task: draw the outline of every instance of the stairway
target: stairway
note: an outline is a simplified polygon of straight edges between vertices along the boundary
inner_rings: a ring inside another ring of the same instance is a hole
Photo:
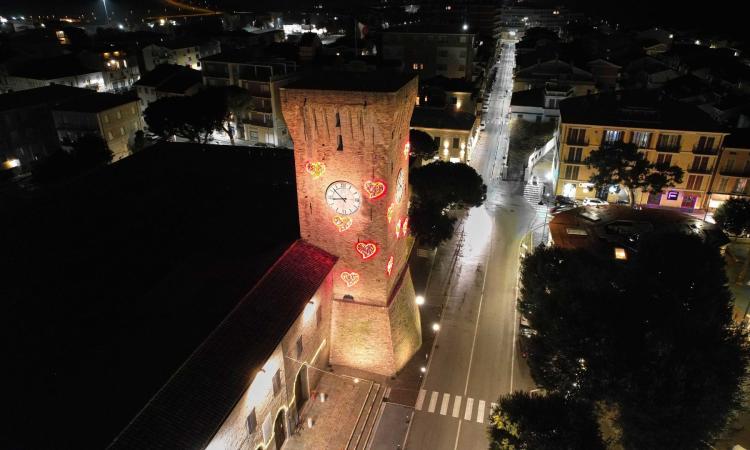
[[[348,450],[365,450],[368,446],[369,441],[372,438],[374,426],[384,397],[385,389],[378,383],[373,383],[371,386],[365,401],[359,413],[358,419],[345,449]]]

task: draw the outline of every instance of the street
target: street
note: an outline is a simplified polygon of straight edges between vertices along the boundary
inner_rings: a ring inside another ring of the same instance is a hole
[[[498,397],[513,390],[535,388],[526,366],[516,347],[518,317],[515,309],[520,241],[529,230],[538,212],[524,197],[524,186],[516,181],[503,181],[498,178],[511,168],[504,168],[504,162],[508,147],[508,117],[514,58],[513,44],[509,44],[500,58],[489,111],[485,116],[487,126],[472,156],[471,164],[483,177],[488,187],[488,198],[483,206],[471,209],[450,244],[456,249],[441,248],[438,255],[453,256],[449,263],[437,264],[426,293],[426,307],[438,307],[445,300],[438,334],[414,408],[415,412],[406,442],[406,449],[482,449],[487,447],[486,429],[491,408]]]

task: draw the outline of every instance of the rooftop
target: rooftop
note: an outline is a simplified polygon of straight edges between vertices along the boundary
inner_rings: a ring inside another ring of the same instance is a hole
[[[523,79],[554,80],[574,81],[593,82],[593,75],[589,72],[583,70],[567,62],[557,59],[550,60],[537,63],[517,71],[516,78]]]
[[[724,148],[733,148],[750,149],[750,128],[745,128],[743,129],[734,129],[729,136],[727,136],[724,142]]]
[[[14,388],[6,393],[6,406],[14,412],[7,427],[14,432],[3,436],[4,447],[23,449],[70,448],[104,448],[118,435],[243,298],[263,305],[288,309],[248,319],[247,337],[228,343],[224,353],[211,353],[204,358],[221,358],[222,364],[233,364],[232,351],[261,351],[283,328],[283,321],[297,305],[297,297],[280,300],[275,294],[294,294],[312,279],[305,275],[298,280],[284,279],[284,291],[252,290],[256,283],[299,236],[293,155],[291,150],[173,143],[161,143],[11,209],[10,202],[0,202],[3,218],[0,231],[5,237],[0,263],[3,280],[3,325],[0,337],[7,343],[4,381]],[[39,427],[39,404],[52,419]],[[202,398],[209,399],[226,386],[216,386]],[[225,403],[210,410],[192,414],[215,414]],[[180,424],[203,430],[197,421]],[[185,397],[204,395],[204,391],[183,393]],[[262,320],[278,327],[256,327]],[[273,217],[274,225],[269,227],[262,217]],[[247,349],[241,349],[249,340],[258,341]],[[173,436],[165,427],[163,436]]]
[[[40,105],[52,105],[72,99],[90,95],[94,92],[86,89],[61,85],[51,85],[43,87],[8,93],[0,95],[0,111],[9,110]]]
[[[405,74],[389,71],[348,72],[338,71],[318,71],[306,75],[302,78],[283,87],[282,90],[325,90],[367,92],[396,92],[416,77],[412,74]]]
[[[654,208],[634,209],[628,206],[616,205],[599,207],[581,207],[559,213],[549,222],[550,234],[555,246],[572,249],[583,248],[596,252],[614,255],[615,248],[622,248],[627,253],[637,252],[641,238],[647,233],[676,232],[699,235],[703,241],[719,246],[728,243],[728,239],[718,226],[676,211]]]
[[[144,74],[135,84],[137,86],[145,86],[152,87],[164,92],[177,93],[183,93],[197,84],[202,84],[202,75],[200,71],[177,65],[169,64],[162,64],[157,66],[151,71]]]
[[[688,131],[721,132],[722,128],[706,114],[694,106],[673,100],[668,98],[657,91],[639,90],[628,90],[608,93],[602,93],[569,98],[560,102],[561,122],[571,124],[630,127],[650,129],[662,129]]]
[[[449,78],[439,75],[425,80],[420,83],[424,86],[438,87],[448,92],[462,92],[471,93],[477,90],[472,83],[460,78]]]
[[[58,57],[33,59],[22,64],[18,67],[10,71],[9,75],[19,77],[41,80],[51,80],[78,75],[82,75],[99,72],[98,70],[86,67],[80,63],[76,57],[71,55],[56,56]]]
[[[91,92],[92,94],[56,104],[53,109],[59,111],[66,111],[90,113],[105,111],[126,104],[138,101],[134,95]]]
[[[415,107],[411,120],[410,126],[414,128],[432,128],[470,131],[474,125],[476,120],[476,116],[470,113],[464,112],[456,112],[451,110],[417,107]]]
[[[221,324],[176,373],[109,448],[114,449],[154,448],[169,449],[205,448],[239,399],[249,386],[289,329],[332,270],[337,258],[300,239],[284,253]]]
[[[417,24],[413,24],[394,26],[382,31],[385,34],[408,33],[423,34],[444,34],[467,35],[474,35],[475,33],[470,30],[466,31],[463,31],[460,25],[438,24],[425,24],[419,23]]]
[[[536,88],[534,89],[513,92],[511,100],[511,106],[544,107],[545,93],[543,88]]]

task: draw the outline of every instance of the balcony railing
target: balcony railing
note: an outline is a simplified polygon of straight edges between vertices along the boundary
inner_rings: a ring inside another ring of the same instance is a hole
[[[750,178],[750,171],[744,170],[734,170],[720,169],[718,173],[722,176],[742,178]]]
[[[655,147],[655,151],[662,152],[679,153],[681,148],[680,144],[657,144]]]
[[[563,162],[566,164],[586,165],[586,162],[580,159],[570,158],[565,158]]]
[[[266,121],[250,118],[252,119],[244,119],[243,118],[242,123],[262,127],[269,128],[273,128],[273,121]]]
[[[569,138],[566,140],[566,144],[571,145],[588,146],[589,144],[589,140],[587,139],[577,139]]]
[[[718,147],[710,147],[702,146],[695,144],[697,145],[694,145],[692,150],[694,154],[714,155],[718,154]]]
[[[702,168],[692,166],[688,168],[687,172],[691,173],[700,174],[709,174],[712,172],[712,168],[706,167],[708,168]]]

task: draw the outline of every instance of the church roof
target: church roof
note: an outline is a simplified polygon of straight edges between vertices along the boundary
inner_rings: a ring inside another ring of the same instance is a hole
[[[6,349],[4,380],[10,387],[4,401],[13,414],[5,423],[13,432],[2,437],[3,447],[23,449],[72,448],[105,448],[131,421],[159,391],[202,344],[214,338],[212,333],[245,299],[254,298],[259,316],[246,319],[252,328],[263,320],[272,325],[258,327],[249,334],[259,342],[251,347],[260,355],[280,331],[297,301],[316,279],[302,273],[299,280],[284,279],[280,289],[258,298],[258,283],[284,253],[301,255],[299,264],[320,254],[296,242],[299,235],[293,152],[287,149],[221,146],[163,142],[36,197],[3,204],[7,219],[0,222],[0,234],[14,238],[4,240],[0,261],[3,277],[4,326],[0,328],[0,340],[15,343]],[[213,391],[188,393],[206,399],[236,385],[220,377]],[[237,362],[230,353],[216,353],[204,357],[221,359],[223,366],[217,369],[230,371]],[[211,420],[193,415],[195,422],[182,424],[207,433]],[[40,404],[50,420],[38,426]],[[325,268],[329,258],[321,256],[320,269],[311,269],[310,276]],[[160,431],[166,436],[179,429],[174,423]],[[218,404],[204,414],[218,414]],[[131,448],[155,448],[152,443]]]
[[[324,281],[337,261],[336,257],[300,239],[286,251],[221,324],[174,375],[113,443],[109,449],[157,448],[172,449],[203,448],[208,445],[238,400],[251,384],[255,376],[277,347],[286,333]]]

